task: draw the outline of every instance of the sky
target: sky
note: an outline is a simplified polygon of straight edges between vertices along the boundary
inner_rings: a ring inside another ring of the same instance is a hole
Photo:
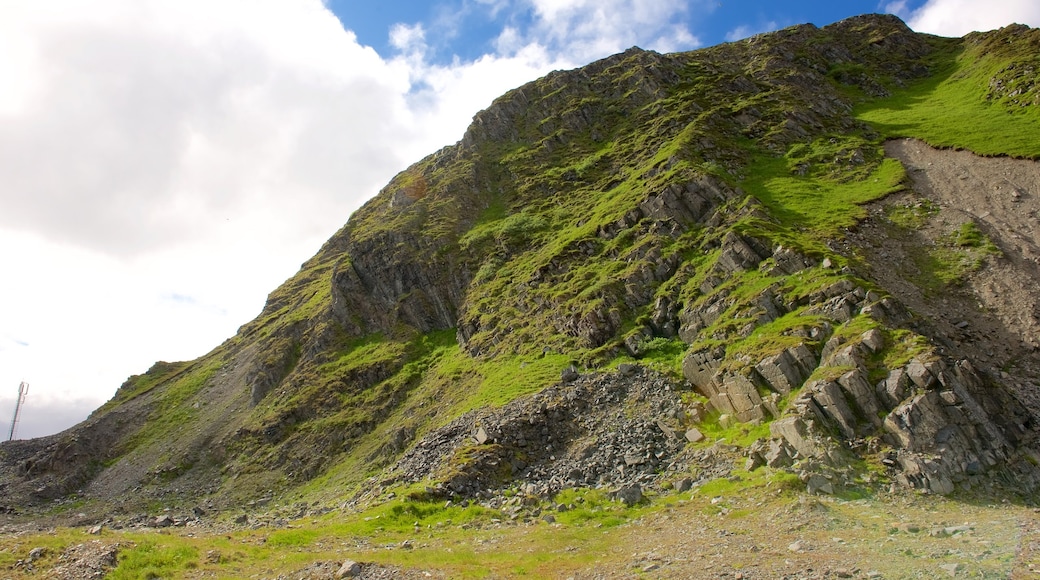
[[[690,50],[806,22],[823,25],[864,12],[899,14],[913,29],[951,37],[1017,22],[1040,27],[1040,3],[1033,0],[805,0],[801,1],[649,0],[325,0],[5,0],[0,3],[0,438],[6,440],[21,380],[30,384],[15,438],[29,438],[57,432],[77,423],[110,397],[129,375],[145,372],[154,361],[194,360],[221,343],[261,311],[267,294],[285,280],[397,172],[439,148],[459,140],[473,115],[506,91],[554,70],[574,68],[635,46],[665,52]]]

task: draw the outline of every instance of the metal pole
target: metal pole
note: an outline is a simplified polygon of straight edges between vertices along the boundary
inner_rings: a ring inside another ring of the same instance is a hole
[[[19,393],[16,402],[13,420],[12,421],[9,434],[8,441],[13,440],[20,414],[21,407],[25,400],[29,388],[29,384],[23,381],[19,384]]]

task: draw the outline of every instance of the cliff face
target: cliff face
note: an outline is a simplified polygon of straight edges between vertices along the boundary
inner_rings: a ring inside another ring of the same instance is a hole
[[[952,78],[956,68],[993,82],[964,91],[1016,112],[1006,122],[1033,124],[1038,116],[1018,73],[1028,51],[992,48],[1035,40],[1036,30],[1010,29],[964,39],[941,39],[915,34],[893,17],[866,15],[821,28],[805,25],[691,53],[663,55],[635,48],[573,71],[558,72],[505,94],[477,116],[461,141],[428,157],[399,175],[365,206],[296,275],[271,294],[262,313],[212,353],[192,363],[161,364],[131,380],[85,423],[55,437],[0,446],[0,490],[19,503],[80,493],[101,500],[125,499],[129,505],[172,497],[221,505],[253,501],[316,479],[346,495],[377,473],[391,482],[433,478],[441,493],[472,495],[525,482],[547,493],[564,485],[653,484],[663,465],[678,471],[709,458],[696,452],[699,432],[759,434],[747,451],[748,464],[817,474],[836,484],[884,480],[943,493],[993,481],[994,474],[1013,474],[1022,492],[1037,488],[1037,352],[1026,344],[1029,325],[1006,328],[1025,345],[1001,360],[970,361],[964,350],[953,352],[902,289],[907,283],[927,286],[925,302],[965,293],[964,283],[991,264],[1017,251],[988,238],[949,247],[972,259],[951,279],[934,263],[935,286],[912,276],[883,276],[856,236],[869,224],[895,224],[907,214],[931,220],[926,205],[900,212],[885,200],[917,194],[901,163],[886,156],[881,143],[899,132],[862,114],[907,93]],[[1036,284],[1036,272],[1029,269],[1016,285]]]

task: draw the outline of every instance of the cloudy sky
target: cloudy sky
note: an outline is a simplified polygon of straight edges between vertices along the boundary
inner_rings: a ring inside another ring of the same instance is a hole
[[[1018,22],[1040,26],[1040,4],[1033,0],[808,0],[795,2],[703,0],[415,0],[374,2],[335,0],[5,0],[0,3],[0,439],[6,439],[20,381],[31,384],[16,435],[21,439],[55,432],[74,424],[111,396],[128,375],[144,372],[155,360],[188,360],[206,353],[259,313],[268,292],[294,273],[347,218],[397,172],[435,149],[459,140],[473,114],[507,90],[555,69],[576,67],[635,45],[664,52],[694,49],[804,22],[822,25],[862,12],[891,12],[901,16],[917,30],[952,36]]]

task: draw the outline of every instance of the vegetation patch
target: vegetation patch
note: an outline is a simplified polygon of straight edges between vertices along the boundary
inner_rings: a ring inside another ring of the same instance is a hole
[[[181,577],[187,570],[198,568],[199,553],[197,548],[182,541],[171,541],[167,539],[163,541],[142,541],[130,548],[121,550],[118,557],[118,565],[105,577],[117,580],[131,580]]]
[[[742,187],[761,201],[782,224],[793,229],[807,232],[819,239],[832,239],[840,236],[844,229],[852,226],[866,215],[862,205],[903,189],[905,171],[898,161],[891,159],[877,160],[878,145],[860,139],[853,153],[845,153],[843,149],[833,150],[832,138],[820,138],[808,146],[796,145],[787,156],[777,157],[758,155],[748,171],[749,177],[742,182]],[[862,150],[870,151],[869,157],[860,155]],[[850,155],[852,159],[843,159],[840,155]]]
[[[919,138],[936,147],[968,149],[981,155],[1008,155],[1033,159],[1040,158],[1040,108],[1033,103],[1026,106],[991,96],[992,85],[1008,67],[1025,69],[1036,63],[1037,30],[1033,30],[1025,35],[1019,35],[1019,31],[1008,30],[996,35],[983,44],[963,43],[960,39],[931,39],[934,48],[930,64],[932,74],[901,89],[895,88],[889,98],[862,101],[854,113],[890,138],[905,137]],[[1007,130],[1012,124],[1016,130]]]

